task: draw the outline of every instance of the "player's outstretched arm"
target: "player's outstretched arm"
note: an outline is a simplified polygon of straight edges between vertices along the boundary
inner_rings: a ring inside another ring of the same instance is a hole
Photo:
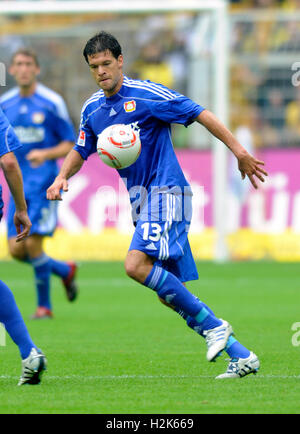
[[[247,175],[255,189],[259,188],[254,177],[255,176],[262,182],[264,182],[264,176],[268,176],[268,173],[260,167],[264,165],[263,161],[258,160],[246,151],[246,150],[216,116],[208,110],[203,110],[195,120],[201,124],[217,138],[223,142],[233,153],[236,157],[238,161],[238,166],[243,180]]]
[[[15,156],[12,152],[8,152],[2,156],[0,160],[1,166],[11,193],[13,197],[15,203],[16,211],[14,217],[14,223],[16,227],[17,233],[16,241],[18,242],[22,240],[29,235],[31,227],[31,223],[27,213],[27,207],[24,195],[23,188],[23,181],[21,171],[18,164],[17,160]]]
[[[47,200],[62,200],[61,191],[68,192],[68,184],[67,180],[79,171],[82,166],[84,161],[80,154],[76,151],[73,148],[68,154],[65,159],[58,175],[53,183],[47,190]]]
[[[33,149],[26,155],[26,159],[31,163],[32,167],[38,167],[46,161],[49,160],[54,160],[65,157],[70,151],[73,147],[75,143],[68,141],[62,141],[56,146],[50,148],[40,149]]]

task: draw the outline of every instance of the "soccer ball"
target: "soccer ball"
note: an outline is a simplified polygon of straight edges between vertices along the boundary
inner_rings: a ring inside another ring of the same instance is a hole
[[[136,161],[141,151],[141,144],[139,134],[139,132],[132,129],[130,125],[120,124],[116,124],[110,126],[105,129],[98,135],[97,146],[97,152],[103,162],[109,166],[119,170],[130,166]]]

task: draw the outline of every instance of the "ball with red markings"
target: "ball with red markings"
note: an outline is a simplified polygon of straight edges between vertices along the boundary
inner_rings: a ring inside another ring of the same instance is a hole
[[[130,125],[120,124],[115,124],[106,128],[98,135],[97,146],[97,152],[103,162],[109,166],[119,170],[130,166],[136,161],[140,154],[141,150],[141,143],[138,130],[134,130]]]

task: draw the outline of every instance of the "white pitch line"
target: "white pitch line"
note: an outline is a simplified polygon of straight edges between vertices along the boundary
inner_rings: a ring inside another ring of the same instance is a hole
[[[125,277],[126,278],[90,278],[84,279],[86,278],[80,279],[78,280],[81,285],[84,286],[108,286],[106,285],[115,286],[120,286],[124,285],[125,282],[127,286],[131,284],[133,285],[133,283],[130,279]],[[21,279],[17,279],[13,278],[15,279],[7,279],[8,284],[13,287],[16,286],[24,287],[28,287],[28,281],[25,281]]]
[[[198,379],[204,378],[211,379],[216,378],[212,375],[185,376],[185,375],[180,376],[162,375],[122,375],[118,376],[114,375],[98,376],[88,376],[76,375],[56,376],[46,375],[45,378],[57,380],[60,379],[70,380],[74,379],[83,380],[92,380],[90,381],[99,380],[109,380],[113,379],[117,380],[128,379]],[[270,374],[264,375],[257,374],[256,378],[263,378],[294,379],[300,379],[300,375],[274,375]],[[15,379],[19,378],[18,376],[0,375],[0,379]]]

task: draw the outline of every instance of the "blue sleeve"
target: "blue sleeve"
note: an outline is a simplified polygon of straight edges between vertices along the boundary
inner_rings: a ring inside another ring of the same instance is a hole
[[[9,152],[12,152],[20,147],[21,147],[21,145],[13,129],[9,123],[1,108],[0,109],[0,157]]]
[[[172,99],[165,100],[149,101],[148,100],[147,104],[153,116],[165,122],[170,123],[176,123],[185,125],[186,127],[192,123],[195,119],[205,108],[199,105],[187,97],[179,95]]]
[[[92,130],[86,120],[84,120],[84,115],[83,113],[81,120],[81,122],[79,131],[78,138],[74,147],[72,148],[75,150],[79,153],[84,160],[88,160],[87,159],[91,154],[96,152],[97,148],[97,137]]]

